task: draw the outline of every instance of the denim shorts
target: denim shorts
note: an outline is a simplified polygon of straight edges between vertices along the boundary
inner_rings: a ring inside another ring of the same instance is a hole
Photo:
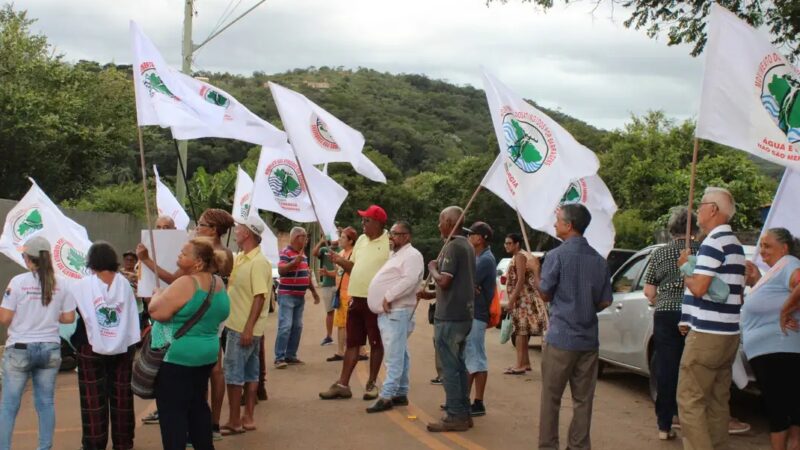
[[[240,345],[241,334],[226,327],[226,343],[223,363],[225,384],[241,386],[250,382],[258,382],[259,378],[259,357],[261,341],[261,336],[254,336],[250,346],[244,347]]]
[[[466,339],[465,350],[465,360],[468,373],[473,374],[479,372],[484,372],[488,371],[488,364],[485,347],[485,334],[487,323],[473,318],[472,328]]]

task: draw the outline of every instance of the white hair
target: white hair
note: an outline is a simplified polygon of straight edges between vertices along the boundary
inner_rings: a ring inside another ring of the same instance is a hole
[[[716,187],[708,187],[704,190],[703,201],[710,201],[715,203],[722,214],[726,216],[726,221],[730,221],[736,212],[736,207],[734,199],[730,191],[724,188]]]
[[[296,236],[300,234],[307,234],[306,230],[304,228],[300,227],[293,227],[290,232],[290,241],[295,239]]]

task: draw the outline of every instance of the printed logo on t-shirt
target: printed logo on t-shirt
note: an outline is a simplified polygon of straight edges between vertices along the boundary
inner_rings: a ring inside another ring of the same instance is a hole
[[[100,332],[103,336],[110,337],[117,337],[117,329],[120,324],[120,318],[123,306],[119,305],[112,307],[103,303],[101,298],[99,298],[94,301],[97,321],[100,328]]]

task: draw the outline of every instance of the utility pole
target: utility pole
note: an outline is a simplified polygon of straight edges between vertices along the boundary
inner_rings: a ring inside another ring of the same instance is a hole
[[[181,71],[186,75],[191,76],[191,66],[193,50],[192,35],[192,22],[194,13],[193,4],[194,0],[185,0],[184,18],[182,48],[182,62]],[[176,198],[182,205],[187,192],[187,188],[181,168],[187,168],[188,141],[183,140],[178,142],[178,147],[179,159],[176,178]]]

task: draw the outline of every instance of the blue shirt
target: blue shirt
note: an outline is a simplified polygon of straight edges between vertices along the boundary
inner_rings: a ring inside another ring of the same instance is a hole
[[[488,323],[489,319],[489,309],[495,292],[496,284],[496,260],[488,246],[476,259],[476,268],[475,285],[477,289],[474,299],[474,319]]]
[[[540,284],[540,291],[551,297],[550,306],[550,326],[545,336],[545,342],[559,349],[574,351],[593,351],[599,348],[597,311],[599,303],[612,301],[610,275],[606,260],[590,246],[585,237],[572,237],[546,255],[542,269]]]
[[[739,334],[740,311],[744,289],[745,267],[745,260],[744,251],[739,241],[733,233],[729,225],[725,224],[715,227],[703,241],[698,252],[696,265],[693,274],[719,278],[728,285],[730,293],[724,304],[712,301],[707,293],[702,297],[695,297],[687,287],[685,291],[682,307],[681,325],[688,325],[691,329],[702,332],[714,334]]]
[[[748,295],[744,304],[741,309],[741,321],[743,348],[748,359],[767,354],[776,353],[800,353],[800,333],[790,331],[785,336],[779,327],[779,318],[781,309],[791,293],[789,286],[793,273],[800,268],[800,260],[793,256],[787,255],[777,262],[762,278]]]

